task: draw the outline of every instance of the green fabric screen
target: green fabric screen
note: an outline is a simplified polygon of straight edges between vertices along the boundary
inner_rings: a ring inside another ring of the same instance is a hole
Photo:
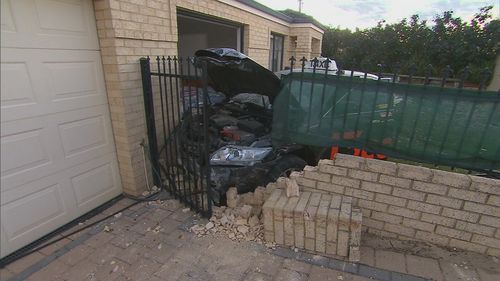
[[[500,110],[498,106],[500,95],[496,92],[490,92],[474,90],[388,82],[318,73],[294,72],[282,77],[282,89],[273,105],[273,141],[277,144],[294,143],[306,145],[327,147],[332,145],[361,148],[374,153],[381,153],[389,156],[430,163],[447,165],[475,170],[494,170],[499,168],[500,159]]]

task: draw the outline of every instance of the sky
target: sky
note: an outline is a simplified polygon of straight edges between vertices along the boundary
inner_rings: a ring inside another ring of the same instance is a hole
[[[481,7],[493,5],[493,16],[498,19],[500,12],[500,0],[303,0],[302,11],[303,12],[312,16],[321,23],[335,27],[347,28],[353,30],[357,27],[361,29],[373,27],[381,20],[391,23],[399,22],[402,18],[408,18],[414,14],[418,14],[421,19],[428,19],[429,21],[437,14],[441,14],[445,11],[452,10],[456,16],[468,21],[473,18],[474,14],[478,12]],[[298,10],[298,0],[255,0],[275,10],[283,10],[289,8],[294,10]]]

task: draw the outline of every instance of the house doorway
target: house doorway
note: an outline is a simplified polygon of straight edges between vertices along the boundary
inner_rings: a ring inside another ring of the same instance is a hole
[[[177,10],[178,36],[178,53],[179,57],[184,58],[193,56],[196,51],[200,49],[213,48],[231,48],[243,52],[243,27],[241,24],[234,22],[212,17],[207,15],[199,14],[182,10]]]
[[[282,70],[283,66],[283,58],[284,40],[284,36],[279,34],[273,33],[271,33],[270,38],[270,47],[269,66],[270,70],[274,72]]]

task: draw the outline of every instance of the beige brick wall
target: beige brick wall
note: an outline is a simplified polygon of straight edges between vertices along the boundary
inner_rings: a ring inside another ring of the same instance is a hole
[[[360,261],[360,249],[362,218],[361,210],[352,207],[352,197],[333,195],[316,192],[302,192],[299,197],[287,197],[285,192],[284,181],[280,181],[281,177],[276,184],[272,183],[265,189],[273,191],[263,205],[264,235],[266,241],[289,247],[294,247],[332,256],[346,258],[352,261]]]
[[[467,175],[402,164],[347,155],[337,154],[334,160],[321,160],[318,167],[307,167],[302,173],[293,173],[290,177],[296,179],[303,191],[317,191],[354,197],[354,205],[360,207],[363,213],[363,227],[365,231],[378,235],[396,238],[420,240],[437,244],[496,256],[500,256],[500,180]]]
[[[242,10],[215,0],[200,1],[189,0],[94,0],[95,13],[111,116],[113,130],[124,191],[129,194],[140,195],[145,189],[145,174],[140,143],[147,139],[146,135],[142,88],[139,64],[139,58],[146,56],[177,55],[177,43],[178,39],[177,24],[177,8],[201,13],[238,22],[244,25],[244,45],[245,53],[261,64],[267,67],[269,54],[269,36],[271,31],[285,35],[285,55],[291,53],[288,36],[293,33],[288,25],[280,24],[263,17]],[[306,30],[302,30],[301,40],[312,40],[306,36]],[[309,27],[311,36],[319,36],[316,31]],[[285,58],[284,65],[287,65],[288,58]],[[301,43],[304,47],[308,43]]]

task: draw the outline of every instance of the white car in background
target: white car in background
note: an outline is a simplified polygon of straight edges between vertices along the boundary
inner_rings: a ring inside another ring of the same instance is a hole
[[[314,66],[313,59],[311,59],[305,64],[304,68],[304,72],[311,73],[314,71],[319,74],[323,74],[327,71],[325,67],[326,65],[325,61],[328,59],[325,57],[319,57],[317,64],[314,70]],[[364,78],[365,76],[365,72],[356,71],[348,70],[340,70],[341,71],[340,75],[345,77],[349,77]],[[334,59],[330,59],[330,62],[328,66],[328,70],[327,75],[338,75],[339,70],[336,63]],[[290,68],[274,73],[279,77],[290,73]],[[379,78],[376,74],[366,73],[366,78],[372,80],[379,80]],[[300,65],[300,61],[297,63],[296,61],[296,66],[299,66],[298,68],[294,68],[292,72],[302,72]],[[392,78],[380,78],[380,80],[388,82],[392,81]]]

